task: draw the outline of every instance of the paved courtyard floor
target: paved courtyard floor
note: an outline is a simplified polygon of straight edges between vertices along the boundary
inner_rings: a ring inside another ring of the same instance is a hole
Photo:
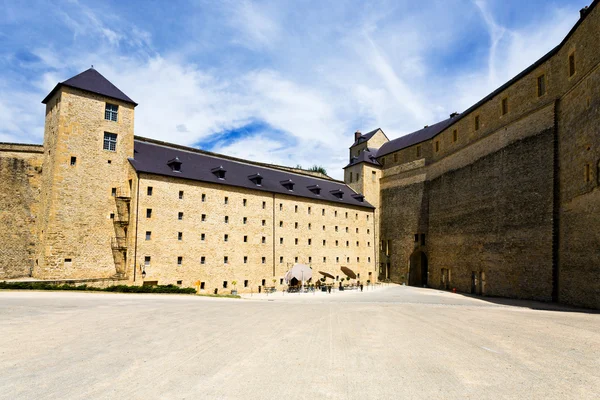
[[[475,298],[428,289],[390,286],[370,291],[331,294],[257,295],[242,299],[218,299],[192,296],[57,292],[0,291],[0,399],[392,399],[598,399],[600,395],[600,314],[548,306],[540,303]]]

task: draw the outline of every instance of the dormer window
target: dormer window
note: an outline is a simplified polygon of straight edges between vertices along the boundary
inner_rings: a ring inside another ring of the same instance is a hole
[[[177,156],[175,158],[168,161],[167,164],[171,169],[174,172],[181,172],[181,167],[182,163]]]
[[[344,192],[342,190],[336,189],[335,190],[331,190],[330,193],[337,198],[341,200],[343,197]]]
[[[363,195],[359,193],[355,194],[354,193],[351,197],[360,202],[364,202],[364,195]]]
[[[248,179],[252,181],[255,185],[260,186],[261,186],[263,177],[259,174],[261,173],[257,173],[248,176]]]
[[[223,167],[224,166],[221,166],[211,169],[211,172],[219,179],[224,180],[226,171]]]
[[[319,196],[321,191],[321,187],[320,189],[319,185],[309,185],[311,186],[307,186],[308,191],[309,190],[314,194]]]
[[[288,190],[292,192],[295,184],[291,179],[287,179],[289,180],[280,181],[281,185],[285,187]]]

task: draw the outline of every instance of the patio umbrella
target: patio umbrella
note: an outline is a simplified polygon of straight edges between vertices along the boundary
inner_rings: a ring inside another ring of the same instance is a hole
[[[294,277],[299,281],[303,282],[308,280],[312,278],[312,269],[308,265],[300,264],[294,264],[294,266],[284,275],[284,279],[288,284]]]
[[[335,277],[331,274],[326,272],[320,271],[319,272],[320,274],[327,278],[335,279]]]
[[[342,272],[348,277],[352,279],[356,279],[357,277],[355,273],[350,269],[346,267],[342,266],[341,269]]]

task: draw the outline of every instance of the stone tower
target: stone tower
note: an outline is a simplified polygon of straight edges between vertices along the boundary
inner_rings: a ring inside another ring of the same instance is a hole
[[[123,276],[127,260],[126,242],[129,218],[129,203],[132,180],[128,158],[133,157],[134,135],[134,109],[137,104],[95,70],[91,68],[57,85],[42,102],[46,107],[40,213],[37,222],[38,245],[33,275],[38,278],[65,278],[78,279]]]
[[[374,238],[375,245],[379,244],[379,222],[380,188],[380,180],[382,176],[381,166],[375,157],[378,149],[389,140],[383,131],[378,128],[366,134],[362,134],[358,130],[354,135],[354,142],[349,150],[349,163],[344,169],[344,179],[345,183],[358,193],[364,194],[366,200],[375,207]],[[378,269],[380,279],[387,279],[386,266],[380,265]],[[378,263],[377,256],[378,252],[375,252],[376,256],[376,266]]]

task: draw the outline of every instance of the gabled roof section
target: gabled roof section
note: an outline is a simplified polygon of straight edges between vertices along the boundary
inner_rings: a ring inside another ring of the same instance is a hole
[[[282,194],[332,202],[349,206],[354,206],[372,209],[372,205],[365,201],[352,197],[356,192],[342,182],[269,167],[256,163],[182,146],[157,141],[136,136],[134,142],[134,158],[128,159],[137,172],[160,175],[256,190],[265,192]],[[177,157],[182,162],[180,172],[175,172],[165,163]],[[212,172],[216,168],[228,171],[226,175],[222,180]],[[250,180],[249,176],[258,176],[262,177],[260,187]],[[339,198],[331,192],[336,193],[342,192],[350,195]],[[290,191],[290,181],[293,185]]]
[[[363,134],[353,143],[351,147],[352,147],[358,144],[363,143],[367,141],[373,137],[378,131],[381,131],[383,135],[387,138],[387,137],[381,128],[376,128],[376,129],[369,132],[365,134]]]
[[[388,142],[382,145],[377,152],[376,157],[380,157],[425,141],[431,139],[456,121],[457,117],[453,117],[424,128],[415,132],[411,133]]]
[[[57,84],[51,92],[46,97],[42,102],[43,104],[47,103],[57,90],[64,86],[70,87],[86,91],[130,103],[137,107],[135,102],[93,68],[87,70],[65,81]]]
[[[379,167],[382,165],[376,160],[376,149],[365,148],[365,149],[359,153],[361,154],[357,157],[353,157],[348,165],[343,168],[345,169],[351,166],[359,164],[364,162]]]

